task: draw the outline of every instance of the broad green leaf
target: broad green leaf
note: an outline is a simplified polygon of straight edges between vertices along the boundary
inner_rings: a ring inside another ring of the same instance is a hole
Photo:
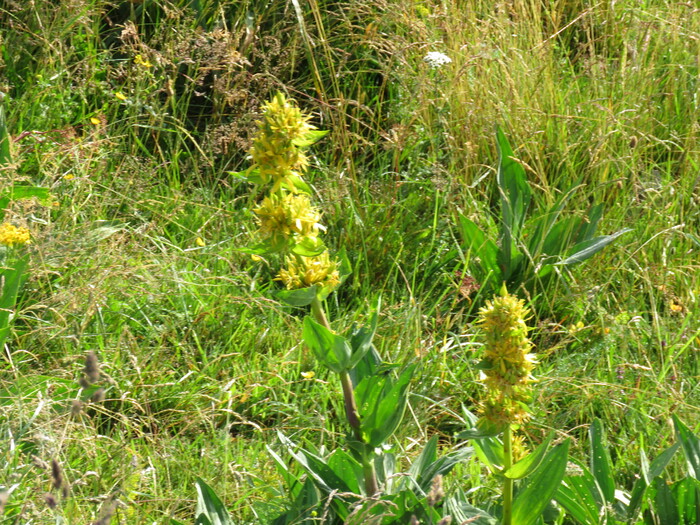
[[[468,459],[473,454],[473,447],[463,447],[453,451],[442,455],[433,462],[423,469],[419,478],[418,482],[423,491],[428,492],[436,475],[447,475],[458,464]]]
[[[673,485],[672,490],[673,497],[677,503],[677,507],[681,523],[690,524],[700,524],[700,481],[687,477]]]
[[[661,474],[680,447],[680,442],[676,443],[664,451],[649,465],[645,454],[643,450],[640,451],[641,467],[642,475],[635,481],[630,497],[630,501],[627,507],[627,520],[635,520],[641,507],[642,502],[647,489],[654,479]]]
[[[501,440],[496,437],[477,437],[475,438],[466,438],[472,440],[472,444],[476,453],[480,460],[488,466],[492,471],[497,472],[502,468],[504,456],[503,455],[503,444]],[[462,404],[462,410],[466,424],[472,427],[465,432],[477,429],[481,420]],[[482,428],[486,428],[489,426],[482,423]],[[465,433],[458,434],[457,438]]]
[[[403,478],[403,476],[397,476],[397,464],[395,455],[390,452],[383,452],[383,453],[375,455],[374,463],[377,476],[377,480],[380,486],[382,486],[385,493],[394,493],[394,485],[400,482]]]
[[[229,176],[254,184],[264,184],[265,182],[260,175],[258,168],[252,167],[245,170],[238,172],[226,172]]]
[[[653,485],[656,492],[654,499],[655,510],[662,525],[680,525],[680,520],[677,503],[669,487],[663,478],[657,477],[654,481]]]
[[[450,523],[457,524],[482,525],[497,525],[498,521],[486,511],[472,506],[469,502],[470,499],[461,488],[458,488],[453,495],[449,496],[445,499],[444,506],[446,513],[450,515],[454,520]]]
[[[203,514],[207,521],[201,521],[202,524],[209,523],[212,525],[234,525],[224,505],[212,489],[200,478],[196,478],[196,486],[198,497],[196,514],[199,521]]]
[[[495,437],[476,438],[472,440],[472,444],[476,453],[480,460],[484,463],[494,472],[500,472],[503,466],[504,457],[503,454],[503,444],[501,440]]]
[[[285,247],[286,243],[279,247],[274,247],[269,240],[267,240],[255,244],[250,246],[240,247],[234,249],[241,253],[252,255],[264,255],[270,253],[274,253],[279,251]]]
[[[464,250],[466,251],[470,259],[470,266],[474,265],[473,261],[478,258],[482,275],[477,276],[483,285],[492,280],[496,283],[500,283],[501,279],[501,271],[498,265],[498,246],[492,241],[486,239],[483,233],[474,222],[461,215],[459,219],[460,222],[461,232],[465,242]]]
[[[587,241],[593,238],[596,233],[600,219],[601,219],[604,207],[603,202],[595,205],[591,206],[586,220],[581,220],[580,225],[576,233],[574,240],[576,244]]]
[[[9,335],[10,327],[10,316],[14,311],[20,288],[26,277],[25,272],[28,262],[28,256],[25,255],[14,261],[11,267],[0,269],[0,349]]]
[[[311,187],[304,181],[302,177],[295,175],[287,175],[286,180],[287,181],[291,182],[291,186],[286,183],[282,185],[291,191],[299,190],[304,193],[308,194],[312,193]]]
[[[570,189],[559,197],[557,201],[552,206],[545,214],[537,218],[534,222],[534,231],[528,240],[528,251],[533,258],[537,258],[542,253],[552,253],[542,249],[545,241],[550,235],[550,233],[555,226],[559,224],[557,221],[566,203],[570,198],[582,185],[576,185]]]
[[[315,516],[314,511],[320,502],[318,492],[311,477],[307,477],[295,499],[294,508],[302,511],[300,517],[305,518],[312,518]]]
[[[304,237],[301,241],[295,244],[291,249],[292,253],[305,257],[315,257],[326,251],[326,247],[320,238],[313,239],[309,237]]]
[[[505,477],[513,479],[521,479],[529,475],[533,472],[540,466],[551,441],[553,437],[553,433],[550,433],[548,437],[533,451],[527,455],[504,472]]]
[[[438,437],[436,433],[426,444],[421,452],[411,465],[407,473],[411,479],[420,484],[419,480],[421,479],[423,474],[429,465],[431,465],[437,458],[437,445]]]
[[[615,500],[615,485],[613,477],[609,454],[604,444],[604,433],[601,421],[597,419],[589,426],[590,452],[590,465],[591,471],[608,505],[612,505]]]
[[[566,476],[563,481],[555,497],[556,500],[576,522],[582,525],[598,525],[601,521],[601,512],[592,493],[589,489],[588,484],[582,481],[579,476]]]
[[[689,475],[695,479],[700,481],[700,439],[696,436],[682,423],[678,417],[674,413],[673,419],[676,435],[679,442],[680,442],[686,459]]]
[[[393,434],[403,418],[407,400],[408,389],[415,365],[406,368],[395,381],[391,374],[380,374],[364,378],[355,389],[356,400],[361,422],[361,429],[367,443],[373,447],[379,447]]]
[[[544,457],[539,468],[525,481],[524,485],[518,492],[513,504],[513,525],[530,525],[536,522],[557,492],[563,480],[567,465],[569,440],[552,448]]]
[[[375,304],[373,313],[370,319],[369,326],[357,328],[353,326],[349,339],[350,345],[352,350],[352,354],[349,366],[350,369],[354,369],[372,347],[372,341],[376,331],[378,319],[378,314],[381,304],[381,298],[378,297]]]
[[[572,242],[573,231],[578,220],[578,217],[568,217],[563,219],[553,226],[549,232],[542,245],[540,253],[547,256],[560,256],[566,253]]]
[[[287,461],[283,460],[269,445],[266,445],[267,452],[272,458],[277,468],[278,473],[280,474],[284,481],[286,486],[290,489],[297,484],[300,483],[299,478],[293,473],[288,464]]]
[[[19,200],[35,198],[42,204],[47,205],[50,201],[51,195],[49,189],[40,187],[16,185],[11,187],[11,188],[3,193],[11,200]]]
[[[355,494],[362,494],[364,491],[364,475],[362,467],[354,458],[341,449],[336,449],[329,457],[327,463],[329,468],[340,478],[347,484],[351,492]]]
[[[656,458],[652,461],[648,471],[647,478],[649,483],[661,474],[673,457],[680,446],[680,442],[677,442],[665,450]]]
[[[302,336],[305,343],[309,346],[316,357],[321,363],[332,371],[338,373],[348,372],[351,355],[351,349],[347,340],[343,337],[332,332],[309,316],[304,319],[303,325]]]
[[[556,263],[558,265],[570,265],[577,264],[586,260],[594,255],[625,233],[632,231],[631,229],[625,228],[613,234],[601,236],[582,242],[574,246],[571,251],[571,255],[565,259]]]
[[[280,432],[278,431],[278,437],[283,445],[287,448],[288,453],[303,467],[306,472],[314,478],[316,486],[328,495],[331,491],[350,492],[350,488],[344,478],[335,473],[329,466],[326,461],[317,455],[309,451],[300,448]]]
[[[443,475],[448,473],[453,469],[455,465],[467,459],[472,454],[473,449],[469,447],[464,447],[446,454],[438,458],[437,451],[438,436],[434,435],[426,444],[420,455],[413,461],[407,473],[412,484],[408,484],[405,480],[402,485],[411,488],[413,483],[419,486],[422,491],[426,493],[429,491],[433,480],[437,475]]]
[[[303,148],[310,146],[328,134],[328,130],[309,130],[302,138],[298,138],[292,141],[295,146]]]
[[[506,269],[511,266],[512,248],[519,239],[520,230],[524,222],[527,211],[530,204],[532,193],[527,180],[525,172],[521,164],[515,160],[513,151],[506,137],[501,128],[497,126],[496,132],[499,157],[499,164],[497,176],[497,182],[501,198],[501,214],[502,218],[501,233],[501,251]]]
[[[481,418],[477,422],[475,427],[461,432],[456,435],[456,439],[479,439],[499,436],[506,428],[507,424],[505,423],[498,424],[485,418]]]
[[[313,285],[313,286],[305,288],[290,290],[282,290],[275,292],[274,296],[282,302],[294,307],[301,307],[309,305],[318,295],[318,285]]]

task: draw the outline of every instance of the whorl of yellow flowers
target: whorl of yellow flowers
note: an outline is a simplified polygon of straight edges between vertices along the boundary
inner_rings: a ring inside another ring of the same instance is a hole
[[[316,208],[312,206],[309,197],[304,194],[287,194],[282,197],[274,194],[267,197],[254,209],[259,225],[259,232],[263,238],[272,238],[274,245],[278,239],[284,240],[294,236],[316,238],[321,230],[325,230],[324,226],[320,224],[320,214]]]
[[[301,177],[308,165],[308,161],[300,146],[309,132],[316,128],[308,122],[310,116],[304,115],[300,109],[287,100],[282,93],[278,93],[271,101],[264,105],[262,119],[257,123],[259,129],[250,152],[254,164],[252,168],[257,169],[260,177],[265,184],[271,180],[274,184],[271,192],[276,193],[284,183],[292,191],[296,191],[292,179]]]
[[[31,238],[29,230],[23,227],[17,227],[9,223],[4,223],[0,225],[0,244],[11,247],[15,246],[28,244],[31,242]]]
[[[484,376],[483,381],[487,388],[487,398],[482,404],[482,413],[485,418],[496,423],[519,423],[527,418],[526,404],[530,396],[530,384],[534,379],[531,374],[536,362],[535,356],[531,354],[532,344],[528,337],[528,328],[525,321],[529,313],[522,300],[507,293],[505,286],[500,295],[489,301],[479,312],[479,323],[483,330],[485,340],[482,372]]]
[[[337,286],[340,282],[338,266],[337,261],[331,261],[327,251],[315,257],[285,257],[286,268],[281,269],[276,279],[282,281],[285,285],[287,289],[293,289],[304,288],[319,284],[325,287],[332,287]]]

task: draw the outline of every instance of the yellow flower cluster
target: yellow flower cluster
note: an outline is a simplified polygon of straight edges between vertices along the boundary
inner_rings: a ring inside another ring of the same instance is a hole
[[[23,245],[31,243],[31,238],[29,230],[23,227],[15,227],[14,225],[7,223],[0,224],[0,244],[12,247],[18,245]]]
[[[265,184],[272,179],[274,185],[271,192],[276,193],[284,183],[292,191],[296,191],[293,180],[300,177],[308,165],[308,161],[301,148],[298,144],[303,142],[308,133],[316,128],[308,122],[310,116],[304,115],[300,109],[287,100],[283,94],[279,93],[269,102],[263,106],[263,115],[262,120],[258,122],[259,131],[253,141],[253,145],[250,151],[254,164],[250,169],[257,169],[260,177]]]
[[[263,200],[261,204],[254,209],[259,225],[259,233],[265,238],[271,238],[274,244],[296,236],[303,237],[309,237],[315,239],[318,235],[319,230],[326,230],[320,223],[320,213],[312,206],[308,196],[304,194],[288,194],[282,197],[274,194]]]
[[[286,257],[286,267],[280,271],[276,279],[282,281],[288,290],[304,288],[319,284],[325,287],[336,287],[340,282],[338,266],[337,261],[331,261],[327,251],[315,257]]]
[[[501,295],[488,302],[480,311],[480,322],[485,338],[483,367],[484,381],[488,391],[487,397],[482,406],[482,411],[485,418],[497,423],[519,423],[528,417],[525,404],[529,398],[529,385],[534,379],[531,374],[536,362],[535,356],[529,352],[533,346],[527,335],[528,329],[525,320],[529,313],[523,301],[507,293],[504,286]]]

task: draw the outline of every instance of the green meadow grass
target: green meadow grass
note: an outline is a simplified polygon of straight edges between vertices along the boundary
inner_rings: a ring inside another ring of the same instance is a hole
[[[533,447],[553,428],[559,438],[574,437],[573,457],[586,461],[588,425],[598,417],[606,429],[617,480],[629,490],[639,469],[640,449],[653,457],[674,440],[669,418],[675,413],[697,434],[700,401],[700,13],[691,4],[664,0],[465,2],[184,1],[113,2],[74,0],[67,2],[5,2],[0,9],[0,83],[15,164],[0,171],[0,189],[26,183],[51,189],[52,203],[12,202],[6,217],[33,230],[31,267],[0,362],[0,486],[9,492],[0,523],[98,523],[107,507],[117,502],[113,523],[193,522],[197,476],[216,489],[237,523],[266,523],[285,499],[283,483],[265,446],[280,450],[275,432],[331,450],[344,444],[345,429],[338,386],[300,342],[302,310],[282,306],[273,298],[275,271],[236,250],[253,242],[253,206],[261,196],[257,188],[227,173],[243,170],[261,104],[278,90],[288,93],[328,135],[313,147],[309,178],[328,230],[324,237],[331,250],[346,249],[354,273],[327,302],[337,327],[349,326],[381,294],[383,305],[375,344],[386,361],[418,364],[409,410],[394,442],[399,452],[411,458],[434,433],[447,451],[464,425],[463,405],[472,410],[479,399],[476,304],[459,293],[459,276],[471,255],[463,249],[457,219],[462,213],[495,238],[497,210],[495,124],[504,129],[534,188],[534,216],[570,187],[580,184],[567,209],[582,216],[593,201],[607,204],[600,232],[631,231],[531,301],[533,336],[540,362],[527,437]],[[91,350],[99,357],[104,401],[76,404],[85,356]],[[486,497],[490,482],[476,461],[460,466],[448,482]],[[452,62],[436,69],[423,59],[430,50],[446,54]],[[59,462],[67,489],[52,487],[51,460]],[[680,460],[671,466],[671,476],[684,471]]]

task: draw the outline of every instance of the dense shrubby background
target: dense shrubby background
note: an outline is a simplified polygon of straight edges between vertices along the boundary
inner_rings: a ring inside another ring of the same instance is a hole
[[[357,310],[381,294],[384,306],[375,343],[386,360],[419,364],[409,413],[395,447],[408,458],[435,433],[447,451],[464,424],[461,404],[471,408],[479,394],[474,315],[481,300],[465,273],[474,254],[465,251],[458,217],[466,216],[495,240],[498,229],[495,124],[502,126],[533,187],[533,216],[543,213],[564,192],[576,187],[566,207],[572,218],[584,217],[593,201],[605,203],[600,233],[633,229],[603,252],[527,298],[535,313],[533,337],[541,363],[528,439],[536,445],[549,430],[574,438],[573,457],[585,457],[588,424],[599,417],[607,429],[617,480],[629,488],[638,469],[640,448],[652,456],[674,440],[668,418],[676,413],[696,432],[699,406],[700,293],[700,12],[693,4],[663,0],[461,2],[150,0],[121,2],[93,0],[25,2],[7,0],[0,8],[0,82],[14,162],[0,171],[0,189],[23,184],[50,188],[51,203],[11,202],[5,217],[33,232],[30,272],[0,362],[0,484],[9,491],[2,523],[49,522],[55,514],[74,524],[98,520],[104,501],[119,501],[115,522],[146,523],[193,519],[196,476],[213,486],[238,522],[264,522],[277,512],[283,487],[265,446],[277,447],[277,428],[295,440],[333,448],[345,434],[336,386],[300,344],[300,310],[281,308],[272,297],[274,271],[236,250],[249,243],[255,227],[250,209],[260,197],[252,185],[227,173],[243,170],[261,105],[277,91],[285,92],[330,133],[314,147],[309,179],[324,214],[326,244],[346,250],[354,272],[328,304],[334,318],[349,326]],[[71,490],[54,505],[43,496],[52,490],[50,461],[58,461]],[[100,384],[79,390],[85,354],[94,350],[102,371]],[[475,460],[458,468],[451,481],[469,489],[486,483]],[[452,61],[438,66],[424,59],[429,52],[441,52]],[[89,402],[96,388],[103,388],[104,401]]]

